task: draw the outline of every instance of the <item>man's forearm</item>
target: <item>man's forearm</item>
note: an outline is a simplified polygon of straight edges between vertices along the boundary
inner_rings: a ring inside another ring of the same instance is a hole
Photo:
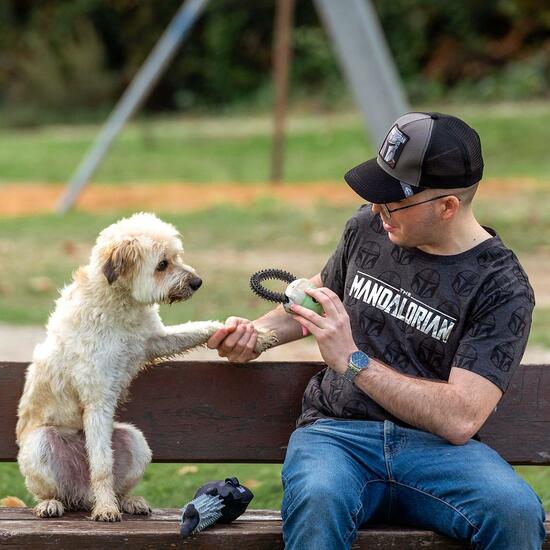
[[[275,331],[278,340],[277,345],[283,344],[300,339],[304,336],[301,325],[279,305],[274,309],[261,317],[252,322],[257,330],[270,331]]]
[[[357,375],[355,382],[356,386],[396,417],[411,425],[438,435],[456,444],[461,444],[468,440],[477,430],[468,419],[475,417],[471,402],[463,397],[456,387],[446,382],[423,379],[405,375],[375,360],[371,360],[369,367]]]

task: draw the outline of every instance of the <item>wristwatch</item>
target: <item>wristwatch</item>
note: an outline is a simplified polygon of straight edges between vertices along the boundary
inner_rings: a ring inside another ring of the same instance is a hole
[[[356,351],[351,353],[348,361],[348,367],[346,371],[343,375],[346,380],[353,382],[355,378],[361,371],[369,367],[370,360],[367,354],[361,351]]]

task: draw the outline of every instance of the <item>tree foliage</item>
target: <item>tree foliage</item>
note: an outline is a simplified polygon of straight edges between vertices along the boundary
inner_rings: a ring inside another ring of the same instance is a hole
[[[63,114],[108,108],[119,96],[153,47],[180,5],[179,0],[5,0],[0,5],[0,104],[4,113],[14,110],[49,111]],[[438,0],[373,0],[387,39],[408,92],[414,101],[445,97],[488,99],[513,99],[546,95],[550,82],[550,4],[534,0],[464,0],[460,2],[442,2]],[[149,99],[146,108],[150,110],[182,110],[227,107],[243,104],[269,104],[271,97],[271,59],[275,0],[257,0],[252,3],[239,0],[212,0]],[[293,36],[292,93],[297,97],[332,105],[346,95],[341,73],[312,1],[297,0]]]

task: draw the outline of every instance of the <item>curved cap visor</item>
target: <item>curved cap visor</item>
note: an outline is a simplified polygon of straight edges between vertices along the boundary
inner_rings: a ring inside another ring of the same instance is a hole
[[[351,169],[344,175],[344,179],[348,184],[356,193],[369,202],[377,204],[395,202],[405,199],[407,196],[404,191],[400,181],[386,173],[378,164],[376,157]],[[425,189],[405,184],[410,188],[413,194],[419,193]]]

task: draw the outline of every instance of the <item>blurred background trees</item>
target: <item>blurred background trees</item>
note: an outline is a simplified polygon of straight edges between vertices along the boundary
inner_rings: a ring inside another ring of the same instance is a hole
[[[181,0],[4,0],[0,6],[0,123],[20,125],[101,117],[110,109],[152,48],[179,6]],[[533,0],[498,0],[447,2],[436,0],[373,0],[411,101],[415,103],[437,100],[464,100],[487,101],[547,97],[550,83],[550,3]],[[199,111],[216,109],[261,108],[272,104],[271,53],[275,1],[267,0],[245,3],[240,0],[213,0],[146,104],[145,111]],[[311,0],[299,0],[296,5],[291,92],[292,101],[327,109],[340,107],[351,101],[326,35]]]

